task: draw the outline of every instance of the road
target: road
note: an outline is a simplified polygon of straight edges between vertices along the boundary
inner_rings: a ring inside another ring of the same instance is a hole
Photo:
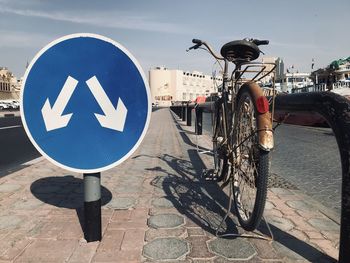
[[[271,177],[282,177],[283,181],[280,186],[286,188],[293,186],[300,190],[325,206],[331,209],[340,217],[341,197],[341,171],[340,156],[334,135],[330,128],[309,127],[285,124],[278,127],[275,132],[275,147],[271,155]],[[205,134],[210,134],[211,127],[210,124],[210,114],[204,112],[203,121],[203,129]]]
[[[25,133],[20,117],[2,117],[0,120],[0,177],[20,168],[22,164],[35,158],[41,156],[34,147],[29,140]]]
[[[316,200],[320,202],[327,207],[332,209],[340,216],[341,192],[341,169],[340,156],[335,137],[330,128],[323,128],[307,127],[291,125],[282,125],[275,131],[275,149],[272,154],[271,172],[281,176],[289,181],[306,194],[311,196]]]

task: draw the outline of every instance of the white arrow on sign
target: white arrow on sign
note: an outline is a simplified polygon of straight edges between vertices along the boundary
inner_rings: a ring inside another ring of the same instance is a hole
[[[65,127],[67,126],[73,113],[62,115],[65,108],[75,89],[78,83],[78,81],[72,77],[68,76],[61,91],[60,92],[56,100],[56,101],[52,107],[48,98],[46,100],[44,105],[41,110],[46,129],[48,131],[49,131]]]
[[[102,115],[95,113],[95,115],[99,122],[101,126],[107,128],[122,132],[124,128],[125,123],[127,114],[127,109],[123,102],[119,97],[118,101],[117,108],[115,108],[110,100],[96,77],[95,75],[88,80],[86,82],[89,88],[93,94],[95,98],[99,104],[105,115]]]

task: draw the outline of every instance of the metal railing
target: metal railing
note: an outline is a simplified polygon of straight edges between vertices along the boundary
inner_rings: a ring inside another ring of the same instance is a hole
[[[283,95],[276,96],[275,103],[275,110],[280,111],[293,112],[304,111],[316,112],[324,117],[332,129],[335,135],[339,150],[341,159],[342,175],[341,213],[340,239],[339,246],[339,262],[345,263],[350,261],[350,173],[350,101],[344,97],[331,92],[311,92],[307,93],[303,93]],[[196,105],[189,103],[177,106],[170,106],[171,110],[179,116],[190,127],[192,120],[191,113],[194,108],[196,117],[195,130],[196,134],[202,135],[202,117],[203,111],[212,112],[214,107],[214,102],[208,102]]]

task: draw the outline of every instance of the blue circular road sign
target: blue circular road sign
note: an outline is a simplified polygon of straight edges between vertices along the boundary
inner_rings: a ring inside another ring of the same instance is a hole
[[[118,43],[108,38],[93,34],[74,34],[57,39],[42,49],[35,57],[26,71],[21,93],[21,116],[25,130],[31,141],[41,154],[55,164],[70,171],[85,173],[101,172],[117,165],[124,161],[137,149],[145,135],[150,121],[151,106],[149,88],[143,72],[138,62],[125,48]]]

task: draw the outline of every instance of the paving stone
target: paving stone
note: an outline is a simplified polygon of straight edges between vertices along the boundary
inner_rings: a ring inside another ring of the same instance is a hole
[[[39,200],[35,199],[31,199],[29,200],[21,200],[17,201],[14,205],[14,209],[25,210],[30,210],[35,209],[44,204],[43,203],[43,202]]]
[[[299,216],[293,216],[285,215],[284,217],[287,219],[291,220],[294,224],[296,229],[306,232],[304,231],[317,231],[317,229],[315,228],[306,221],[303,217]]]
[[[153,206],[160,208],[170,208],[174,207],[174,205],[172,201],[167,198],[161,197],[163,198],[158,198],[153,200],[152,203]]]
[[[283,231],[287,231],[291,230],[294,226],[294,224],[288,219],[275,216],[268,216],[267,221],[271,224]]]
[[[328,240],[323,239],[317,240],[318,239],[314,239],[309,241],[315,244],[328,254],[329,256],[334,258],[338,258],[339,252],[339,250],[333,246],[332,242]]]
[[[283,217],[283,215],[281,211],[274,208],[273,208],[269,210],[266,210],[265,212],[265,216],[270,217],[270,216]]]
[[[107,207],[112,209],[119,210],[128,209],[134,207],[136,203],[136,199],[132,197],[115,197],[106,205]]]
[[[255,256],[256,255],[256,251],[252,245],[248,242],[241,238],[231,239],[230,239],[217,238],[213,240],[208,242],[209,250],[218,255],[224,257],[228,259],[243,260],[248,260]]]
[[[137,193],[141,192],[142,188],[141,189],[141,185],[128,185],[122,186],[124,185],[120,186],[119,186],[114,189],[116,191],[114,192],[120,193],[125,193],[123,194],[131,193],[129,194]]]
[[[16,262],[67,262],[78,242],[74,240],[66,240],[62,241],[54,240],[37,240],[28,247],[25,250],[16,260]]]
[[[109,251],[97,252],[94,257],[92,261],[94,263],[105,263],[109,262],[114,263],[118,262],[133,263],[137,263],[141,262],[141,256],[140,251],[136,250],[132,250],[124,251],[120,250],[116,250],[114,251]]]
[[[2,260],[14,260],[17,256],[21,254],[24,249],[33,241],[29,239],[22,235],[20,235],[14,232],[14,233],[9,235],[4,239],[0,241],[0,254],[1,254],[0,258],[0,262],[2,262]]]
[[[340,230],[340,226],[338,224],[331,220],[326,218],[313,218],[307,221],[318,230],[327,231],[338,231]]]
[[[266,201],[265,205],[265,209],[268,210],[270,210],[274,208],[275,207],[273,203],[269,201]]]
[[[188,235],[191,236],[200,236],[205,235],[205,233],[203,229],[199,227],[189,227],[191,228],[187,228]]]
[[[295,200],[293,201],[287,201],[286,204],[292,208],[299,210],[308,211],[312,211],[314,209],[313,206],[306,202],[301,200]]]
[[[127,251],[130,250],[138,250],[140,253],[144,244],[145,232],[145,230],[143,229],[129,229],[127,230],[126,230],[124,235],[122,244],[121,245],[121,250]]]
[[[90,242],[88,243],[82,239],[79,243],[79,244],[74,251],[68,262],[71,263],[91,262],[91,260],[93,257],[96,251],[99,244],[99,242]]]
[[[152,207],[151,209],[150,207],[149,214],[150,216],[160,214],[162,214],[166,213],[171,214],[179,213],[179,210],[174,207],[168,208],[158,208]]]
[[[325,216],[317,210],[316,211],[313,207],[313,210],[304,211],[300,210],[296,211],[297,214],[307,220],[313,218],[325,218]]]
[[[305,231],[305,233],[309,239],[322,239],[323,237],[323,236],[320,232],[312,231]]]
[[[175,238],[160,238],[152,241],[145,245],[143,251],[143,255],[148,258],[150,259],[159,260],[169,260],[174,259],[172,260],[178,259],[183,256],[189,252],[188,244],[186,241]]]
[[[332,241],[336,244],[339,244],[340,239],[340,235],[339,230],[337,231],[321,231],[321,234],[328,239]],[[314,238],[320,238],[318,237],[311,237]]]
[[[108,224],[108,228],[111,229],[145,229],[147,228],[147,224],[148,210],[147,208],[135,208],[137,209],[124,211],[118,210],[114,211],[114,213],[110,223]]]
[[[251,243],[255,248],[258,254],[257,254],[259,258],[264,259],[275,260],[280,258],[272,246],[272,241],[257,239],[253,239],[249,241],[251,242]]]
[[[147,241],[147,242],[157,238],[164,237],[178,237],[185,236],[186,231],[184,227],[180,227],[176,228],[172,228],[166,229],[162,228],[158,229],[152,229],[152,228],[147,230],[145,236],[145,241]]]
[[[303,260],[304,258],[300,255],[287,247],[283,245],[278,242],[273,242],[272,245],[277,252],[282,258],[286,257],[287,258],[295,261],[296,260]]]
[[[0,217],[0,230],[6,229],[10,229],[14,228],[18,226],[22,223],[23,220],[19,217],[14,215],[11,215],[7,216],[5,215]]]
[[[287,189],[281,188],[271,188],[270,191],[278,195],[293,195],[295,194],[291,191]]]
[[[206,236],[191,236],[193,237],[188,237],[187,240],[188,241],[190,242],[190,252],[188,256],[189,257],[195,259],[201,259],[199,258],[206,259],[212,258],[216,255],[212,253],[208,250],[207,242],[206,244],[206,242],[210,239]]]
[[[7,193],[14,192],[20,189],[21,187],[21,185],[17,184],[11,184],[5,183],[0,185],[0,193]]]
[[[108,252],[118,250],[120,249],[123,239],[125,231],[123,230],[111,230],[107,228],[107,229],[98,247],[97,252]]]
[[[149,227],[156,228],[172,228],[177,227],[183,224],[184,224],[184,219],[183,217],[176,214],[159,214],[157,215],[152,216],[148,219],[148,223]]]
[[[278,242],[276,241],[272,243],[273,246],[277,253],[283,258],[288,258],[283,262],[294,262],[298,260],[304,263],[306,259],[308,263],[309,262],[333,262],[330,257],[325,254],[318,249],[314,247],[307,243],[301,241],[295,238],[287,238]]]

